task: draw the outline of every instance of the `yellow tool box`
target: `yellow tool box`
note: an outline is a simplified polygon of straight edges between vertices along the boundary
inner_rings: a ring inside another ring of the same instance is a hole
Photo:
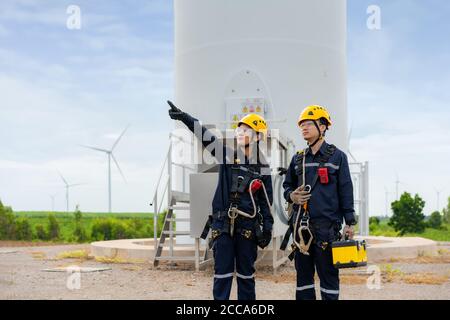
[[[344,240],[342,241],[336,241],[331,244],[332,249],[333,265],[337,268],[348,268],[366,266],[367,264],[366,241],[350,240]]]

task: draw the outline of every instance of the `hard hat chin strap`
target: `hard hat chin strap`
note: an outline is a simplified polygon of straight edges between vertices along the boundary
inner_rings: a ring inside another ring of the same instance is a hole
[[[259,141],[253,141],[249,143],[242,146],[244,150],[248,151],[249,153],[249,157],[251,157],[255,154],[254,149],[249,150],[251,149],[249,148],[256,148],[256,160],[258,164],[260,161],[260,147],[259,142],[261,141],[257,140]]]
[[[259,148],[259,144],[261,140],[259,137],[259,133],[256,133],[257,137],[258,137],[256,141],[251,141],[247,144],[244,145],[244,148],[249,148],[250,145],[253,144],[257,146],[257,148]]]
[[[311,148],[315,146],[323,137],[323,136],[318,125],[316,121],[313,121],[313,122],[319,133],[319,137],[311,144],[308,143],[308,146]]]

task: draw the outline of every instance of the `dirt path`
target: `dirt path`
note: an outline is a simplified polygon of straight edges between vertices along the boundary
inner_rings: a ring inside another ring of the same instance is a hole
[[[56,257],[63,252],[71,252],[75,250],[79,253],[89,249],[89,245],[56,245],[40,247],[0,247],[0,299],[211,299],[212,283],[212,267],[197,273],[189,270],[187,266],[183,268],[164,265],[155,270],[150,264],[110,263],[108,261],[98,262],[80,254],[80,259],[60,259]],[[341,299],[450,299],[450,247],[443,247],[442,255],[434,258],[424,257],[416,260],[388,261],[378,265],[382,272],[381,289],[368,289],[366,268],[345,270],[341,272]],[[259,268],[257,272],[256,290],[258,299],[294,299],[295,273],[291,263],[281,269],[275,277],[268,268]],[[82,267],[108,267],[112,270],[90,273],[81,273],[79,290],[69,290],[66,283],[70,275],[65,272],[45,272],[41,269],[72,266],[76,265]],[[236,298],[234,282],[232,298]]]

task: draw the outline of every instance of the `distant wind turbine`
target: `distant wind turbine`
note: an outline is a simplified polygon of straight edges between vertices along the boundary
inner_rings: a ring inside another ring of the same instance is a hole
[[[389,207],[388,202],[389,204],[389,194],[393,193],[391,191],[390,193],[385,185],[384,190],[385,188],[385,214],[387,218],[389,215]]]
[[[396,178],[395,182],[396,188],[396,200],[399,200],[399,184],[403,184],[403,182],[401,181],[399,181],[399,177],[397,171],[396,174]]]
[[[352,122],[348,135],[348,141],[347,146],[348,150],[347,150],[349,155],[350,155],[354,162],[359,162],[356,159],[352,154],[350,148],[350,142],[352,134],[353,126],[353,122]]]
[[[55,200],[56,194],[52,194],[48,196],[51,198],[51,209],[52,207],[51,211],[52,210],[51,212],[54,212],[54,207],[55,209],[54,203],[55,205]]]
[[[108,163],[108,210],[111,214],[112,208],[112,202],[111,181],[111,159],[113,160],[117,168],[125,182],[126,182],[125,176],[124,175],[115,157],[114,156],[113,152],[115,148],[127,130],[130,126],[131,125],[128,125],[119,136],[114,143],[110,150],[89,146],[83,145],[79,145],[82,147],[90,149],[96,151],[107,153]]]
[[[83,184],[80,183],[76,184],[69,184],[62,174],[59,171],[59,174],[65,185],[66,191],[66,212],[69,212],[69,189],[72,187],[83,185]]]
[[[436,211],[440,212],[438,211],[440,211],[439,206],[440,208],[440,193],[445,190],[445,188],[439,189],[435,188],[436,193],[437,197],[437,206]]]

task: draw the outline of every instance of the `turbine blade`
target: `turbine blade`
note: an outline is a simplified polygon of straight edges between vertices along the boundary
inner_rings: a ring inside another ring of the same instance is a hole
[[[68,185],[68,183],[65,179],[61,173],[61,172],[58,171],[58,173],[65,184]]]
[[[83,145],[79,145],[80,147],[87,148],[93,150],[102,152],[109,153],[109,151],[104,149],[94,147]]]
[[[349,148],[348,150],[348,154],[350,155],[354,162],[358,162],[354,156],[352,154]]]
[[[69,187],[79,186],[82,185],[87,185],[84,183],[79,183],[77,184],[73,184],[67,186]]]
[[[111,149],[111,153],[113,151],[119,142],[120,140],[123,136],[127,130],[130,126],[130,123],[123,131],[117,139],[113,145]]]
[[[111,156],[119,171],[121,175],[125,182],[126,182],[126,179],[116,159],[112,153]]]

